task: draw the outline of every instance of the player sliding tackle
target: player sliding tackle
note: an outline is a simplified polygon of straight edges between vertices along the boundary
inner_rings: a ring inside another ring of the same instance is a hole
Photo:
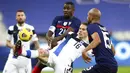
[[[26,51],[24,50],[19,46],[20,47],[14,50],[16,54],[17,53],[19,55],[20,55],[30,58],[38,58],[44,63],[45,63],[50,66],[54,68],[55,72],[56,73],[69,73],[67,72],[71,73],[72,72],[72,68],[71,65],[75,60],[77,58],[80,56],[81,56],[82,52],[88,44],[88,36],[87,38],[88,34],[86,28],[87,28],[87,24],[86,23],[82,23],[80,26],[79,30],[77,34],[72,33],[74,32],[69,32],[73,30],[72,28],[69,28],[64,34],[60,36],[55,38],[51,43],[51,48],[53,48],[53,49],[49,51],[47,50],[40,49],[36,50],[26,50]],[[61,40],[62,39],[64,40],[59,44],[57,44],[57,41]],[[20,42],[19,40],[18,42]]]

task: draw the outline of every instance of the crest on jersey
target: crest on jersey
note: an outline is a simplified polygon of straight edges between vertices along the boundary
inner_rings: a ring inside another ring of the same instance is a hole
[[[67,25],[69,25],[73,22],[69,22],[69,24]]]
[[[72,22],[64,22],[63,24],[64,26],[71,25]]]
[[[58,23],[61,23],[63,21],[58,21]]]
[[[65,27],[68,23],[69,22],[64,22],[63,24]]]

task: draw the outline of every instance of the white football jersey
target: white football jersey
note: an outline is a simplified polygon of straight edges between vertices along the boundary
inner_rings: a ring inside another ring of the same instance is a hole
[[[73,63],[71,62],[76,61],[74,60],[81,56],[82,52],[89,43],[89,42],[79,40],[76,36],[77,35],[73,34],[68,36],[67,35],[66,39],[62,40],[63,41],[59,44],[57,45],[59,46],[54,47],[51,52],[55,54],[57,56],[57,60],[61,62],[62,63],[67,63],[65,64],[69,63]]]
[[[18,41],[19,39],[17,31],[19,31],[24,28],[28,28],[32,30],[34,34],[31,40],[27,42],[23,42],[22,40],[22,48],[28,50],[30,49],[30,45],[32,41],[37,41],[38,40],[37,36],[34,31],[34,27],[28,24],[24,23],[24,25],[22,27],[17,24],[16,23],[17,29],[18,30],[14,31],[14,28],[15,30],[14,25],[9,27],[8,29],[8,33],[7,40],[11,41],[12,44],[16,43],[17,39]],[[15,38],[13,34],[15,34],[16,32]],[[10,52],[11,54],[12,52],[12,48]]]
[[[16,57],[18,58],[14,57],[13,52],[12,48],[11,50],[10,48],[10,52],[6,63],[4,68],[3,73],[7,72],[8,73],[18,72],[16,73],[20,72],[25,73],[23,71],[27,70],[26,71],[26,73],[31,73],[32,69],[31,66],[32,68],[31,63],[31,59],[21,56]],[[30,47],[31,41],[37,41],[38,39],[35,33],[34,28],[34,27],[28,24],[24,23],[24,25],[22,27],[17,24],[9,27],[8,30],[8,35],[7,39],[9,42],[10,40],[12,44],[14,44],[18,41],[16,40],[19,40],[18,33],[21,29],[26,28],[28,28],[32,30],[34,35],[33,35],[31,40],[30,41],[26,42],[22,42],[22,49],[26,49],[24,50],[30,49]]]

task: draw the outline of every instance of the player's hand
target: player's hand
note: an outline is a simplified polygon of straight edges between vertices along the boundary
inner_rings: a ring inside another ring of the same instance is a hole
[[[91,58],[87,55],[85,51],[82,52],[82,57],[86,63],[87,63],[91,62]]]
[[[93,50],[89,50],[88,52],[87,50],[87,55],[93,57],[94,57]]]
[[[71,27],[70,26],[67,30],[67,32],[73,31],[72,32],[75,30]]]
[[[14,46],[13,44],[12,49],[15,50],[15,45]]]

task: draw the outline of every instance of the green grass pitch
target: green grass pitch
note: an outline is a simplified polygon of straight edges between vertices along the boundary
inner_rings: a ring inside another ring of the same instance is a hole
[[[119,66],[118,71],[117,73],[130,73],[130,67],[120,67]],[[83,69],[74,69],[74,72],[72,73],[78,73]],[[44,73],[55,73],[53,72],[41,72]]]
[[[116,73],[130,73],[130,66],[128,67],[120,67],[118,68],[118,72]],[[74,69],[73,73],[78,73],[83,69]],[[53,73],[55,72],[51,72],[47,71],[49,72],[40,72],[43,73]],[[1,71],[0,73],[2,73]]]

